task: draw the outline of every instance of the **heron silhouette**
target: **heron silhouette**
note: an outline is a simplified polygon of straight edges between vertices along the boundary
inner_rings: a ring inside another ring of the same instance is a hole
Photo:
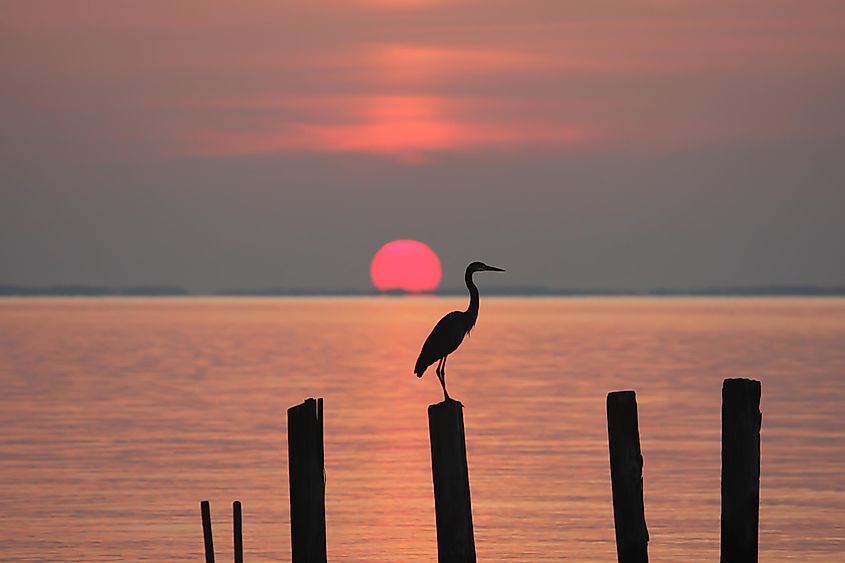
[[[465,274],[465,282],[470,294],[470,300],[468,308],[464,311],[453,311],[444,316],[435,326],[423,345],[415,366],[414,372],[420,379],[428,367],[438,360],[436,373],[444,392],[444,401],[450,400],[445,383],[445,366],[448,355],[456,350],[476,323],[479,309],[479,291],[473,281],[472,277],[475,272],[486,271],[494,271],[501,272],[505,270],[487,265],[477,261],[468,265]]]

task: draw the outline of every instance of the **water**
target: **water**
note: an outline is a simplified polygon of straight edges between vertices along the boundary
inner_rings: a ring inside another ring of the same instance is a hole
[[[328,553],[334,561],[418,562],[435,560],[436,549],[426,407],[443,396],[432,371],[419,381],[411,372],[420,344],[442,313],[465,305],[463,299],[9,299],[0,301],[0,557],[4,561],[201,561],[200,499],[210,499],[219,560],[231,561],[231,501],[243,501],[246,558],[250,562],[290,560],[285,410],[308,396],[325,397]],[[480,561],[615,561],[604,404],[607,391],[631,388],[638,390],[647,515],[653,561],[717,561],[719,548],[720,388],[724,377],[752,377],[763,381],[763,411],[760,545],[762,561],[833,561],[845,551],[845,299],[620,298],[506,299],[483,298],[478,327],[449,361],[449,393],[464,402],[477,550]]]

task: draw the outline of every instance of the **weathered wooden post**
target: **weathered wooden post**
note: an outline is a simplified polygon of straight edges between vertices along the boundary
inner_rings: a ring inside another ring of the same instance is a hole
[[[201,502],[201,512],[203,532],[204,541],[205,557],[206,563],[213,563],[215,562],[210,511],[209,501],[205,500]]]
[[[758,561],[759,484],[760,480],[760,435],[762,415],[760,411],[761,385],[759,381],[746,379],[724,379],[722,391],[722,436],[721,511],[721,563],[749,563]]]
[[[612,485],[612,493],[617,553],[619,563],[644,563],[648,561],[648,544],[649,538],[645,519],[644,508],[642,471],[643,465],[639,439],[636,395],[634,391],[610,392],[607,397],[607,414],[610,464]]]
[[[431,449],[439,563],[475,563],[476,559],[474,540],[463,415],[461,403],[453,400],[448,400],[437,404],[430,405],[428,409]]]
[[[327,559],[325,501],[323,426],[323,399],[308,398],[304,403],[288,409],[288,440],[291,519],[292,559],[293,563],[325,563]]]
[[[242,525],[242,507],[240,501],[233,501],[233,525],[234,547],[234,563],[243,563],[243,548]]]

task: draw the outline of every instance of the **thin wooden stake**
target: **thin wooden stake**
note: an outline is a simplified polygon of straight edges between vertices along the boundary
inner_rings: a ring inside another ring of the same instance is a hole
[[[233,524],[234,546],[234,559],[235,563],[243,563],[243,548],[242,525],[242,507],[240,501],[233,501]]]
[[[293,563],[326,563],[326,535],[323,424],[323,399],[308,398],[304,403],[288,409],[288,441],[291,518],[292,558]]]
[[[209,501],[205,500],[201,502],[201,511],[203,531],[205,555],[206,563],[213,563],[215,562],[212,532],[212,527]]]
[[[438,549],[438,563],[475,563],[476,559],[474,540],[463,413],[463,406],[460,402],[450,400],[429,406],[428,413],[429,419]]]
[[[760,433],[762,416],[760,411],[761,385],[759,381],[746,379],[727,379],[723,381],[722,396],[722,450],[721,503],[721,563],[755,563],[758,559],[759,487],[760,479]]]
[[[639,439],[636,395],[634,391],[610,392],[607,397],[607,410],[609,449],[615,529],[617,546],[618,563],[646,563],[648,559],[648,543],[649,539],[644,511],[642,469],[643,465]]]

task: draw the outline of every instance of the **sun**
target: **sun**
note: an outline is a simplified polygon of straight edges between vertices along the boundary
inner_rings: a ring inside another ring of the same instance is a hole
[[[441,280],[442,270],[440,261],[436,253],[428,246],[420,241],[412,240],[394,240],[382,246],[374,256],[371,263],[370,272],[373,285],[380,291],[398,290],[415,293],[433,291],[437,289]]]

